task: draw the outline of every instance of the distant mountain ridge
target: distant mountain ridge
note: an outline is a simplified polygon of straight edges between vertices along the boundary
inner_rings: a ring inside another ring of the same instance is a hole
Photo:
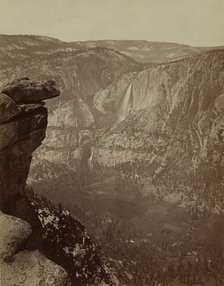
[[[147,63],[156,63],[165,61],[180,57],[194,54],[200,52],[200,48],[194,47],[187,45],[172,43],[156,42],[141,40],[109,40],[87,41],[79,41],[67,42],[63,41],[53,38],[44,36],[22,35],[0,35],[0,51],[9,50],[13,53],[13,50],[20,50],[20,52],[24,52],[29,53],[29,52],[41,54],[54,51],[56,52],[61,51],[69,51],[73,52],[77,50],[84,49],[88,49],[93,48],[102,47],[119,51],[119,52],[132,58],[138,62]]]

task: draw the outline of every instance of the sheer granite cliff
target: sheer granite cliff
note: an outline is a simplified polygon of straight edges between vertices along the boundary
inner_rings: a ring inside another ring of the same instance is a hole
[[[1,231],[0,238],[0,284],[4,286],[15,285],[49,285],[65,286],[70,285],[68,275],[62,267],[52,262],[37,250],[33,250],[39,246],[41,235],[41,229],[40,224],[34,210],[28,200],[25,193],[25,185],[33,152],[41,143],[44,138],[47,124],[47,111],[42,100],[53,97],[58,96],[59,92],[53,81],[35,82],[24,78],[13,82],[6,86],[0,95],[0,210],[0,227]],[[32,222],[33,230],[29,223],[27,222]]]
[[[166,173],[175,177],[186,175],[206,167],[223,166],[223,122],[224,66],[224,49],[207,52],[192,57],[156,66],[138,73],[126,75],[105,89],[98,92],[94,98],[94,106],[101,113],[105,127],[110,127],[99,134],[94,153],[95,160],[100,164],[107,166],[112,166],[126,164],[132,165],[135,172],[150,177],[161,176]]]
[[[59,95],[59,91],[53,81],[38,82],[23,78],[24,79],[17,80],[7,85],[2,91],[0,95],[0,154],[0,187],[1,191],[0,196],[0,208],[5,212],[10,212],[13,216],[17,211],[17,203],[24,198],[24,191],[33,151],[39,146],[45,137],[47,122],[47,111],[42,100],[49,98],[54,97]]]

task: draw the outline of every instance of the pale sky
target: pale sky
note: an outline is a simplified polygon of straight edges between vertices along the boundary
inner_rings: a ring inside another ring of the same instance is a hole
[[[32,34],[52,36],[65,41],[91,40],[104,39],[137,39],[153,41],[159,41],[183,43],[195,46],[211,46],[224,45],[224,0],[0,0],[0,34]]]

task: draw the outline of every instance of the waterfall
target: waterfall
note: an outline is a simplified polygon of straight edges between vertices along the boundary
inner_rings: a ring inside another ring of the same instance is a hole
[[[93,169],[93,160],[94,150],[92,146],[91,149],[91,155],[88,160],[88,165],[90,169]]]
[[[117,117],[116,124],[120,123],[121,122],[126,119],[130,111],[130,110],[132,103],[132,82],[131,82],[127,89],[125,94],[123,98],[121,99],[120,104],[117,111]]]

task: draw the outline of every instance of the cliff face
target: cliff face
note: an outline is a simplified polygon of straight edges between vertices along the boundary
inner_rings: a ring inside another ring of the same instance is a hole
[[[42,100],[58,96],[59,92],[53,80],[43,81],[32,81],[26,78],[22,78],[7,85],[0,95],[0,194],[0,225],[1,229],[0,240],[0,265],[2,274],[1,281],[4,286],[17,284],[21,285],[53,285],[64,286],[70,285],[69,279],[75,285],[102,285],[108,285],[110,280],[103,267],[96,253],[95,247],[82,224],[66,211],[62,211],[61,205],[58,209],[42,198],[36,198],[27,188],[26,183],[33,151],[40,145],[45,137],[47,122],[47,111]],[[51,261],[35,249],[40,249]],[[14,263],[7,263],[12,259]],[[64,267],[70,276],[65,272]]]
[[[0,209],[9,215],[0,212],[0,226],[1,230],[0,239],[0,259],[1,285],[56,285],[60,286],[70,285],[69,279],[67,274],[63,268],[53,263],[37,250],[29,251],[25,249],[33,249],[39,245],[38,239],[41,237],[41,231],[40,224],[34,210],[25,195],[25,185],[33,152],[41,143],[45,136],[45,132],[47,123],[47,110],[43,105],[42,100],[59,95],[59,92],[53,81],[35,82],[25,79],[17,80],[6,86],[0,95],[0,202]],[[30,225],[23,220],[32,221],[32,225],[38,227],[32,231]],[[40,231],[38,238],[38,231]]]
[[[94,106],[104,115],[102,115],[112,128],[100,135],[94,153],[95,160],[99,163],[108,166],[113,166],[125,163],[136,165],[137,170],[140,163],[145,176],[156,176],[174,172],[177,177],[185,170],[184,174],[194,172],[210,162],[211,166],[219,165],[223,167],[223,113],[224,75],[224,50],[211,51],[196,57],[188,58],[171,63],[163,64],[135,74],[131,74],[112,84],[105,89],[98,92],[94,98]]]
[[[92,132],[96,126],[96,119],[98,115],[92,107],[92,103],[94,95],[100,88],[104,88],[115,79],[119,78],[122,73],[140,68],[139,65],[125,57],[113,51],[102,49],[84,51],[74,57],[70,56],[66,60],[62,59],[62,63],[58,60],[60,66],[57,70],[57,74],[53,74],[62,90],[62,94],[60,102],[54,103],[50,106],[49,118],[49,122],[46,139],[36,157],[43,157],[50,161],[65,163],[75,168],[79,166],[79,158],[82,157],[82,138],[86,136],[91,140],[92,136]],[[50,60],[48,68],[53,71],[54,67]],[[36,68],[36,75],[42,72]]]
[[[117,94],[125,92],[128,87],[122,82],[125,78],[120,79],[121,75],[131,72],[137,72],[137,79],[142,78],[142,82],[139,82],[139,87],[135,84],[130,86],[137,93],[144,81],[142,73],[138,71],[146,67],[132,60],[130,57],[152,63],[161,62],[191,54],[199,54],[199,49],[181,45],[161,43],[155,43],[143,41],[104,41],[67,43],[46,37],[24,36],[1,36],[0,40],[2,55],[2,60],[0,65],[1,81],[24,76],[28,74],[36,79],[54,79],[60,88],[62,97],[51,100],[48,105],[49,111],[49,121],[46,138],[42,145],[34,155],[35,159],[33,162],[39,164],[43,158],[55,163],[64,163],[69,165],[73,168],[79,168],[83,157],[83,141],[89,141],[90,145],[93,137],[93,130],[97,127],[102,127],[105,123],[105,118],[98,110],[102,111],[97,102],[95,109],[93,102],[94,95],[98,92],[105,93],[105,88],[114,82],[118,82],[118,85],[114,91],[110,88],[110,93],[113,92]],[[115,106],[116,111],[111,110],[110,115],[106,119],[109,123],[119,116],[118,121],[123,119],[125,115],[129,111],[132,97],[130,96],[128,109],[124,101],[121,105],[122,111]],[[148,105],[147,100],[144,96],[142,99],[138,98],[138,108],[143,108]],[[103,102],[109,107],[112,106],[106,95],[107,103]],[[91,152],[90,148],[84,156],[88,156]],[[116,105],[120,105],[119,96]],[[14,68],[15,60],[18,68]],[[124,100],[127,101],[128,94]],[[117,50],[123,53],[121,55]],[[151,89],[151,93],[155,92]]]
[[[39,146],[45,137],[45,133],[47,124],[47,111],[42,100],[59,95],[59,91],[57,90],[55,85],[52,81],[38,82],[33,82],[25,78],[26,79],[17,80],[5,87],[0,96],[0,127],[1,131],[0,144],[0,186],[1,192],[0,205],[2,210],[7,211],[16,211],[15,205],[17,200],[24,195],[24,188],[28,173],[33,151]]]
[[[92,107],[93,98],[96,92],[116,80],[124,73],[131,71],[143,69],[142,65],[116,51],[103,48],[88,49],[84,47],[80,49],[80,44],[74,44],[69,46],[65,43],[48,39],[39,39],[36,37],[24,37],[22,48],[17,39],[3,38],[0,37],[0,44],[2,48],[2,60],[0,64],[0,76],[1,74],[0,86],[9,80],[26,76],[27,74],[31,77],[37,80],[44,80],[53,79],[60,88],[61,94],[60,98],[52,99],[47,105],[49,112],[49,120],[47,130],[46,139],[36,153],[36,157],[38,162],[44,158],[51,161],[69,164],[71,166],[76,168],[79,163],[79,159],[82,154],[82,148],[81,143],[83,134],[88,133],[88,137],[92,139],[92,131],[95,127],[98,114]],[[17,68],[14,68],[16,62]]]

